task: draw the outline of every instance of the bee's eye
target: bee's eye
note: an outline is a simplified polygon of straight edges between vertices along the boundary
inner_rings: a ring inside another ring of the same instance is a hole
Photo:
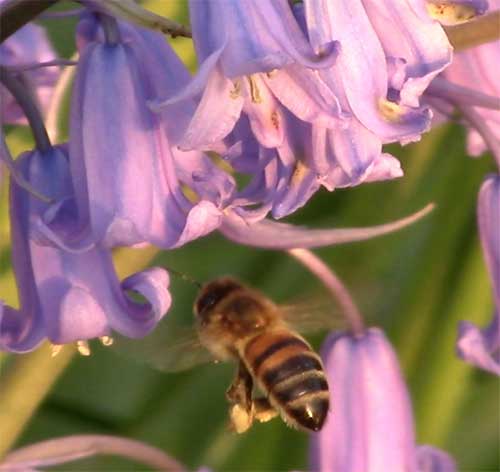
[[[224,280],[215,281],[207,285],[202,291],[195,304],[195,312],[200,315],[213,307],[231,292],[235,290],[241,289],[241,285],[231,280],[222,279]]]
[[[215,294],[211,293],[207,293],[207,294],[200,298],[196,304],[196,308],[198,313],[202,313],[206,310],[209,309],[215,305],[219,298]]]

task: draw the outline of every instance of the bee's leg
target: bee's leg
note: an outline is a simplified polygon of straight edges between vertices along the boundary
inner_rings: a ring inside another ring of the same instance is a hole
[[[226,397],[231,404],[230,409],[231,426],[234,431],[241,433],[249,429],[253,422],[254,414],[254,408],[252,399],[253,379],[243,363],[240,361],[236,375],[232,383],[226,393]]]
[[[226,392],[226,397],[229,402],[234,404],[238,404],[244,407],[248,411],[250,411],[252,406],[252,400],[253,380],[251,375],[248,371],[244,364],[240,360],[238,367],[238,369],[232,383]]]
[[[254,417],[260,422],[266,422],[278,416],[277,410],[272,406],[267,398],[261,397],[262,398],[257,398],[253,400],[254,406],[254,412],[255,410]]]

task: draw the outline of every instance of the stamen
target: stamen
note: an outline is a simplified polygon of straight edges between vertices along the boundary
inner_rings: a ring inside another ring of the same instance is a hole
[[[384,118],[388,121],[392,123],[397,123],[401,121],[402,112],[401,111],[401,107],[396,103],[383,98],[379,100],[378,106],[379,110]]]
[[[53,358],[57,356],[62,350],[64,346],[65,345],[57,344],[51,344],[50,348],[51,350],[51,357]]]
[[[279,117],[277,111],[273,111],[271,115],[271,120],[273,127],[277,130],[279,130],[279,124],[280,126]]]
[[[261,97],[260,92],[253,77],[254,76],[247,76],[247,80],[249,81],[250,89],[250,93],[252,102],[258,104],[262,102],[262,98]]]
[[[430,16],[441,23],[448,25],[458,24],[466,22],[476,17],[478,13],[474,7],[470,5],[458,4],[452,4],[447,1],[427,1],[427,10]]]
[[[266,73],[266,76],[271,79],[276,76],[277,72],[278,74],[278,69],[273,69],[273,70]]]
[[[238,80],[233,83],[234,87],[230,92],[230,98],[235,99],[237,99],[241,94],[241,84],[240,80]]]
[[[103,336],[99,338],[99,339],[102,345],[107,347],[112,345],[114,343],[114,339],[112,337],[108,336]]]
[[[78,352],[83,356],[90,356],[91,353],[90,348],[88,342],[84,340],[80,340],[76,342]]]
[[[294,170],[291,177],[291,181],[295,182],[300,181],[302,180],[305,174],[308,169],[300,160],[297,160],[295,166]]]

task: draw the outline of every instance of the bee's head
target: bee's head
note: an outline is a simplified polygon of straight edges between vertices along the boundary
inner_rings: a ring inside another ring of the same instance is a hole
[[[228,277],[219,278],[204,285],[200,291],[194,303],[194,312],[200,322],[206,321],[215,306],[231,292],[242,289],[243,287],[240,283],[233,279]]]

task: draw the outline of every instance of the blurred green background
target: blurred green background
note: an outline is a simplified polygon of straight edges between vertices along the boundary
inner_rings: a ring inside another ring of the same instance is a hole
[[[406,177],[394,182],[373,184],[333,192],[320,191],[305,208],[297,212],[289,221],[316,227],[364,226],[389,221],[413,212],[429,202],[437,202],[436,210],[421,222],[398,233],[375,240],[318,250],[319,255],[337,271],[352,291],[370,325],[382,326],[397,350],[413,401],[418,443],[438,446],[453,454],[461,471],[499,471],[499,386],[497,378],[462,363],[453,352],[458,320],[466,319],[483,326],[490,320],[492,305],[490,287],[477,236],[475,209],[477,191],[485,175],[494,169],[489,155],[476,160],[465,156],[465,132],[455,124],[435,129],[418,143],[406,147],[390,146],[387,150],[400,157]],[[177,374],[166,374],[94,342],[90,358],[74,356],[71,347],[52,360],[46,347],[26,356],[0,356],[0,444],[15,447],[66,434],[97,433],[123,435],[156,445],[193,469],[205,464],[217,471],[256,470],[307,470],[307,435],[287,428],[280,420],[255,425],[248,433],[238,436],[227,432],[224,392],[231,380],[233,365],[205,365]],[[150,263],[151,250],[129,250],[116,255],[119,274],[125,275],[149,264],[166,265],[202,281],[229,273],[265,292],[278,302],[322,293],[320,283],[286,254],[241,247],[214,234],[178,250],[158,253]],[[0,298],[16,306],[16,291],[11,269],[7,205],[7,182],[1,186],[0,229]],[[74,51],[73,30],[76,19],[42,20],[62,57],[70,57]],[[189,323],[195,288],[173,277],[171,289],[174,305],[167,317]],[[65,465],[61,470],[142,470],[140,466],[113,458],[98,458]],[[187,23],[186,3],[161,0],[142,2],[151,10]],[[28,129],[8,128],[8,142],[15,155],[33,145]],[[190,41],[180,38],[170,41],[193,70],[195,61]],[[319,347],[324,335],[310,339]],[[67,132],[64,115],[61,120],[64,137]],[[162,336],[164,325],[153,337]]]

